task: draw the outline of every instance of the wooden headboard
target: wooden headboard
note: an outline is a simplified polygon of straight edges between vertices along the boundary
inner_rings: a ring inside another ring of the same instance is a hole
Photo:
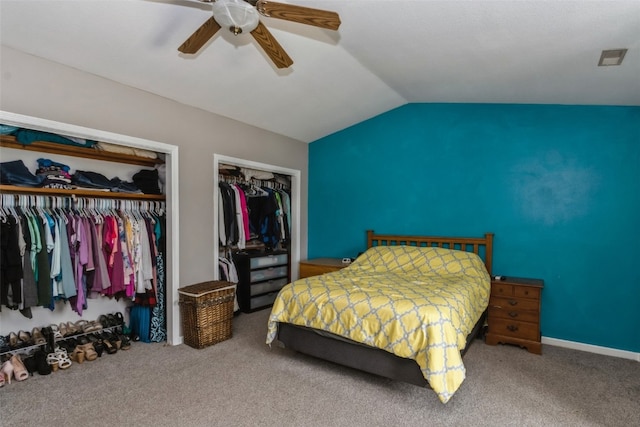
[[[374,234],[374,230],[367,230],[367,248],[374,246],[392,246],[399,245],[425,247],[436,247],[473,252],[483,258],[486,267],[489,274],[492,275],[492,265],[493,233],[485,233],[484,237],[480,238],[476,237],[443,237],[421,236],[386,235]]]

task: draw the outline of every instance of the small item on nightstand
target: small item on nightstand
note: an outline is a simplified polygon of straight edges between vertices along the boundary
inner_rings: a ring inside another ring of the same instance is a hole
[[[352,259],[350,258],[343,258],[342,261],[343,264],[350,264],[352,261]]]
[[[502,276],[499,275],[495,276],[494,275],[494,280],[503,281],[507,280],[506,279],[506,276]]]

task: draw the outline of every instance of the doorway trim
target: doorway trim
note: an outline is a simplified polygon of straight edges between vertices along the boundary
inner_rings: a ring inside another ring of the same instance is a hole
[[[213,153],[213,165],[215,181],[213,188],[214,216],[213,221],[214,255],[214,259],[217,264],[219,255],[218,205],[219,189],[218,185],[219,173],[219,166],[221,163],[235,166],[249,168],[291,176],[291,244],[290,249],[291,271],[291,279],[298,277],[300,256],[300,217],[301,213],[300,204],[301,170],[292,169],[223,155]],[[219,280],[219,269],[215,268],[214,276],[215,280]]]

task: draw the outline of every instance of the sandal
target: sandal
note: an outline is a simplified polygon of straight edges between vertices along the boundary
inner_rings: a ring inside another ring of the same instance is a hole
[[[110,336],[106,333],[108,332],[105,332],[99,336],[101,336],[105,351],[109,354],[115,354],[118,350],[116,347],[114,342],[112,342]]]
[[[90,321],[85,327],[83,331],[87,333],[96,332],[103,329],[103,326],[101,322],[97,321]]]
[[[84,362],[85,358],[85,354],[83,350],[81,349],[80,345],[77,345],[73,351],[70,356],[71,360],[72,360],[80,364]]]
[[[96,334],[91,334],[87,336],[93,345],[94,349],[96,352],[98,357],[101,357],[104,350],[104,345],[101,338]]]
[[[58,355],[58,364],[59,368],[64,370],[65,369],[69,368],[72,364],[72,362],[68,355],[65,351],[61,351]]]
[[[64,322],[61,322],[59,326],[59,330],[62,336],[65,337],[69,336],[69,332],[67,326],[68,325]]]
[[[76,329],[77,327],[78,333],[81,333],[86,332],[85,329],[86,326],[87,328],[88,322],[87,320],[78,320],[75,324]]]
[[[131,342],[129,338],[125,335],[120,335],[119,337],[121,341],[121,349],[124,350],[129,350],[131,347]]]
[[[79,348],[83,351],[85,356],[85,360],[90,361],[91,361],[95,360],[98,356],[93,345],[93,343],[89,342],[84,344],[79,345]]]
[[[48,327],[52,332],[54,340],[59,340],[64,338],[62,334],[60,332],[58,325],[54,324],[52,324]]]
[[[55,353],[50,353],[46,356],[46,360],[47,364],[51,367],[52,372],[56,372],[57,371],[59,367],[58,363],[58,359]]]

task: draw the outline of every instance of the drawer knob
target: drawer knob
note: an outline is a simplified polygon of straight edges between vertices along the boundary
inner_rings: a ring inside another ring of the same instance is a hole
[[[508,325],[507,328],[509,331],[514,332],[518,331],[518,326],[514,325]]]
[[[512,306],[514,306],[518,304],[518,302],[519,301],[515,300],[512,299],[507,302]]]
[[[514,318],[518,316],[518,312],[512,312],[514,311],[510,312],[509,311],[508,315],[513,318]]]

